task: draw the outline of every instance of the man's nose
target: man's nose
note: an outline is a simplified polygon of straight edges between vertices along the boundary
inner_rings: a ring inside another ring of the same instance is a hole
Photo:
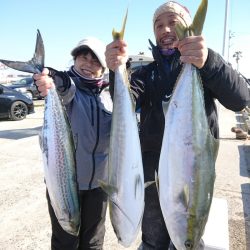
[[[165,32],[169,33],[171,30],[172,29],[168,26],[167,25],[164,29]]]

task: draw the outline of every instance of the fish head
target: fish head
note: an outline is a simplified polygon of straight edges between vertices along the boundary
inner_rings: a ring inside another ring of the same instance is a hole
[[[74,218],[67,218],[59,217],[59,213],[57,216],[58,216],[58,221],[63,229],[68,233],[74,236],[78,236],[80,228],[80,224],[79,223],[80,219],[79,217],[79,213],[76,214],[78,215]]]
[[[199,218],[193,215],[191,219],[191,223],[186,219],[191,216],[187,214],[189,213],[184,213],[181,215],[179,214],[172,223],[176,223],[170,228],[169,229],[169,234],[173,243],[177,249],[182,249],[191,250],[200,249],[199,247],[202,241],[201,240],[204,230],[206,218]]]
[[[129,247],[134,241],[140,229],[141,226],[142,216],[138,224],[138,221],[132,219],[132,216],[129,216],[129,212],[127,213],[120,208],[117,204],[118,203],[111,202],[110,205],[110,212],[111,222],[115,233],[119,243],[120,244],[125,247]],[[136,213],[136,211],[132,211],[132,209],[131,209],[130,213]]]

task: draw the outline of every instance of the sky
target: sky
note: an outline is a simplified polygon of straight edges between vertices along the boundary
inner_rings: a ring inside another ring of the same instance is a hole
[[[0,59],[24,61],[31,59],[34,53],[37,29],[39,29],[43,38],[45,49],[45,66],[53,67],[59,70],[63,70],[72,64],[71,51],[81,39],[89,36],[93,36],[98,38],[108,45],[112,40],[112,29],[120,30],[122,25],[123,18],[128,6],[128,17],[124,40],[128,43],[128,50],[130,55],[135,55],[142,51],[147,55],[151,55],[149,49],[148,38],[155,42],[153,31],[152,19],[154,12],[157,7],[165,2],[164,0],[52,0],[45,0],[41,1],[31,0],[3,0],[0,5],[1,9],[0,22],[1,22],[0,37]],[[228,31],[226,36],[229,41],[229,29],[233,35],[228,46],[228,42],[225,45],[225,53],[224,58],[232,64],[234,68],[238,68],[233,54],[240,50],[242,54],[238,66],[239,71],[248,78],[250,78],[250,13],[249,15],[250,4],[250,0],[229,0]],[[226,0],[208,0],[208,10],[203,31],[207,46],[222,55]],[[192,18],[200,3],[200,0],[179,0],[179,2],[187,7],[190,11]],[[229,46],[229,58],[228,55],[228,48]]]

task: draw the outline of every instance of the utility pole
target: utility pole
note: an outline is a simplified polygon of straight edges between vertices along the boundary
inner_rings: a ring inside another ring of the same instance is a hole
[[[229,31],[228,42],[228,58],[227,56],[228,60],[227,58],[228,64],[230,60],[230,54],[231,40],[234,36],[235,38],[234,31],[233,33],[230,29]]]
[[[228,12],[229,4],[229,0],[226,0],[225,13],[224,29],[223,45],[222,54],[222,55],[225,59],[225,49],[226,39],[227,35],[226,37],[227,32],[227,28],[228,14],[229,10]]]

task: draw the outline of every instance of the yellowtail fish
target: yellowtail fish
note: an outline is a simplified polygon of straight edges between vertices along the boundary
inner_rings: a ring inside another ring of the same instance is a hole
[[[200,76],[196,68],[190,64],[184,64],[183,68],[179,76],[168,107],[165,117],[165,126],[161,152],[160,156],[158,176],[159,180],[159,196],[161,208],[170,237],[173,243],[178,250],[190,250],[199,249],[200,242],[208,217],[213,195],[215,176],[215,164],[219,143],[212,135],[209,128],[205,109],[203,89]],[[190,27],[185,27],[180,24],[176,25],[176,32],[179,38],[181,39],[188,35],[197,35],[201,34],[202,29],[206,14],[208,0],[202,0],[199,8]]]
[[[102,188],[106,191],[109,196],[109,206],[111,222],[119,243],[125,247],[129,247],[135,239],[140,229],[144,208],[144,181],[141,151],[134,103],[130,91],[130,86],[125,66],[120,66],[115,71],[114,95],[113,100],[113,108],[111,132],[109,160],[109,178],[108,183],[101,183]],[[127,13],[123,23],[122,31],[120,33],[113,31],[113,39],[122,39],[124,33]]]

